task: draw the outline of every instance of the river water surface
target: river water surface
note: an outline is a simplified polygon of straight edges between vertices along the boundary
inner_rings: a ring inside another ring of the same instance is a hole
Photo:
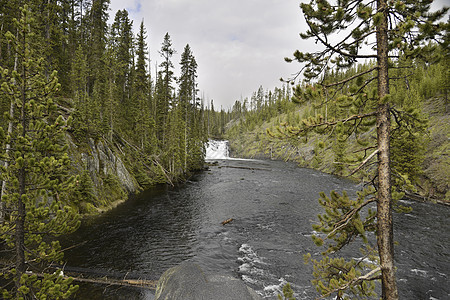
[[[64,243],[81,245],[66,252],[67,267],[80,272],[113,278],[132,278],[157,279],[167,269],[186,261],[196,262],[208,271],[230,274],[243,280],[266,299],[275,299],[281,288],[286,282],[290,282],[298,299],[313,299],[317,293],[310,283],[312,267],[303,263],[303,255],[309,252],[316,256],[322,251],[311,242],[311,226],[320,210],[317,200],[319,191],[344,190],[354,192],[359,188],[349,181],[309,169],[299,168],[293,164],[277,161],[221,159],[207,171],[198,174],[185,184],[176,188],[162,187],[144,192],[111,211],[84,223],[78,231],[67,238]],[[400,299],[450,299],[449,278],[450,260],[450,208],[445,206],[404,201],[413,207],[413,213],[395,215],[396,261]],[[154,299],[154,291],[134,288],[107,287],[100,285],[83,285],[76,299]],[[234,220],[224,226],[221,222],[230,218]],[[359,257],[354,249],[347,254]]]

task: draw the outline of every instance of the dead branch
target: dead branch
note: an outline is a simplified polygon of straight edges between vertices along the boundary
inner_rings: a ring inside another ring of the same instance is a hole
[[[378,148],[377,150],[376,150],[365,159],[361,164],[348,175],[349,176],[353,175],[355,173],[361,169],[371,158],[379,152]]]
[[[168,175],[169,172],[166,170],[164,168],[156,159],[151,159],[149,158],[150,161],[159,167],[171,186],[174,186],[174,184]],[[137,147],[118,135],[116,135],[116,137],[133,149],[138,153],[142,155],[142,157],[146,157],[146,156],[143,152],[142,154],[142,150]],[[142,159],[140,159],[142,164],[148,169],[151,170],[150,166],[149,166],[142,161]]]
[[[220,223],[223,225],[227,224],[233,221],[235,219],[232,218],[230,218]]]
[[[358,283],[358,282],[365,281],[380,279],[380,275],[374,276],[372,276],[381,271],[381,267],[377,267],[368,273],[359,277],[355,278],[344,285],[329,292],[325,294],[318,298],[316,299],[323,299],[329,296],[333,293],[345,290],[349,287]]]
[[[259,168],[247,167],[231,166],[219,166],[222,168],[233,168],[238,169],[253,170],[251,171],[255,170],[268,171],[272,171],[269,169]]]

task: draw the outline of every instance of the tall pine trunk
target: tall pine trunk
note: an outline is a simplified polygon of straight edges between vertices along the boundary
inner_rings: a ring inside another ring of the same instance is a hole
[[[23,201],[23,197],[25,194],[25,181],[26,171],[24,166],[19,171],[19,194],[17,207],[18,213],[16,221],[15,235],[16,249],[16,286],[19,287],[21,286],[20,282],[22,275],[26,272],[25,257],[25,247],[24,243],[25,237],[25,221],[26,211],[25,204]]]
[[[20,167],[18,174],[19,190],[17,209],[17,215],[15,232],[16,248],[16,284],[18,288],[21,286],[20,282],[22,275],[26,272],[25,257],[25,226],[26,208],[24,200],[24,197],[26,193],[26,166],[24,165]],[[27,58],[25,55],[22,65],[22,80],[20,84],[21,96],[22,100],[21,107],[20,119],[22,127],[22,131],[21,136],[26,140],[27,128],[27,115],[26,108],[27,97],[26,93],[27,89],[27,77],[28,73],[27,66]],[[23,41],[24,50],[26,43],[26,36],[24,32]],[[25,153],[22,154],[23,161],[25,161]]]
[[[0,198],[0,224],[2,224],[6,216],[5,212],[6,208],[5,204],[2,200],[4,195],[6,195],[6,181],[4,180],[1,185]],[[9,116],[10,118],[8,122],[8,129],[7,134],[11,134],[13,130],[13,126],[14,110],[15,105],[14,101],[11,101],[10,105],[10,109]],[[19,54],[15,53],[14,67],[14,71],[17,71],[18,63],[18,55]],[[11,144],[7,142],[5,152],[7,158],[11,149]],[[5,160],[3,164],[6,170],[7,167],[8,169],[9,164],[8,160]],[[18,35],[18,29],[16,35],[17,37]],[[15,79],[14,82],[15,84]]]
[[[6,195],[6,180],[3,180],[1,186],[0,197],[0,224],[2,224],[6,216],[6,208],[5,204],[1,199],[3,199],[4,195]],[[14,115],[14,105],[15,105],[13,101],[11,101],[10,105],[10,109],[9,116],[10,114],[10,119],[8,123],[8,129],[7,133],[11,135],[13,128],[13,124],[12,119]],[[6,156],[7,158],[11,149],[11,144],[9,143],[5,145],[7,146],[5,150]],[[3,164],[4,168],[8,168],[9,164],[8,160],[5,160]]]
[[[377,27],[376,40],[377,38],[378,86],[378,94],[379,100],[377,114],[377,132],[378,154],[378,169],[377,214],[377,240],[382,276],[382,300],[394,300],[398,299],[398,294],[395,276],[394,262],[392,206],[390,170],[390,114],[389,101],[386,99],[389,94],[388,61],[388,36],[387,9],[386,0],[377,0],[378,13],[380,11],[383,15]]]

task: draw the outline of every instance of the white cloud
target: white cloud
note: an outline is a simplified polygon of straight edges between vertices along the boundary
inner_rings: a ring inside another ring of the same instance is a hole
[[[111,19],[118,9],[126,8],[134,22],[135,32],[143,19],[147,30],[153,73],[155,68],[155,62],[161,62],[158,52],[166,32],[170,34],[174,47],[178,53],[173,59],[174,64],[178,67],[180,54],[186,44],[190,44],[199,66],[198,71],[199,88],[208,96],[207,103],[212,98],[218,106],[230,107],[238,98],[250,96],[261,84],[266,89],[272,89],[276,86],[280,86],[278,79],[282,77],[286,78],[300,69],[300,65],[294,64],[286,64],[283,57],[290,56],[297,49],[304,51],[313,51],[316,46],[313,41],[300,40],[299,33],[304,32],[306,28],[299,5],[303,1],[295,0],[131,0],[111,0]],[[437,0],[438,7],[442,7],[445,0]]]
[[[179,65],[179,57],[186,43],[190,45],[198,63],[198,72],[199,88],[208,97],[207,102],[212,98],[218,106],[229,107],[242,96],[247,97],[261,85],[268,90],[280,85],[279,77],[287,77],[298,69],[298,65],[290,65],[284,62],[284,57],[291,54],[302,45],[298,33],[302,31],[302,18],[298,0],[167,0],[111,0],[111,19],[118,9],[126,8],[134,22],[135,31],[143,18],[147,30],[153,74],[156,62],[162,61],[157,52],[160,49],[164,34],[168,31],[178,54],[172,58],[175,65]]]

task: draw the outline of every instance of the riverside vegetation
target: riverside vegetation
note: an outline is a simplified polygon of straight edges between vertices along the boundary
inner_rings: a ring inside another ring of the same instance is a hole
[[[314,264],[313,283],[323,298],[335,294],[337,299],[349,299],[349,293],[359,297],[375,297],[375,281],[381,282],[381,299],[399,299],[396,280],[394,261],[393,210],[406,211],[398,202],[418,181],[424,150],[424,131],[427,125],[422,106],[424,105],[410,85],[411,71],[423,64],[438,60],[448,63],[448,23],[438,22],[447,12],[447,8],[434,12],[430,11],[431,1],[340,1],[332,2],[318,0],[300,4],[308,29],[300,35],[302,39],[314,39],[319,46],[314,52],[295,51],[292,58],[286,58],[287,63],[295,61],[301,64],[300,70],[294,78],[302,74],[306,80],[294,88],[293,100],[301,104],[307,103],[313,106],[314,112],[295,122],[280,124],[275,131],[267,130],[270,137],[288,139],[296,148],[313,138],[317,138],[313,151],[316,165],[321,163],[321,149],[331,148],[333,155],[333,171],[340,175],[351,175],[359,171],[364,188],[352,198],[345,192],[339,193],[333,190],[329,196],[321,192],[319,202],[325,211],[318,216],[318,222],[312,226],[316,233],[312,238],[317,246],[326,248],[319,259],[312,258],[311,254],[305,255],[305,261]],[[352,259],[336,256],[337,252],[355,240],[359,242],[363,259]],[[446,93],[448,78],[439,82]],[[371,240],[371,236],[377,241],[375,246]],[[357,64],[358,60],[364,60],[364,64]],[[352,147],[347,144],[354,140]],[[447,73],[447,65],[442,69]]]
[[[0,178],[1,186],[0,219],[0,275],[1,291],[3,299],[65,299],[74,294],[78,288],[71,279],[61,276],[57,266],[63,262],[63,252],[55,237],[76,230],[83,215],[96,214],[126,199],[130,194],[160,183],[174,184],[186,178],[190,172],[203,168],[204,148],[207,137],[205,110],[197,94],[197,64],[189,44],[181,54],[179,77],[175,78],[173,59],[174,51],[169,33],[165,35],[160,52],[162,61],[155,71],[154,79],[150,74],[148,51],[146,41],[146,31],[142,22],[135,37],[127,10],[118,10],[111,25],[107,24],[109,0],[86,1],[78,0],[52,1],[2,1],[0,8],[0,114]]]
[[[331,132],[321,134],[317,132],[311,133],[305,138],[300,139],[285,135],[285,129],[321,115],[330,117],[338,109],[345,109],[346,104],[324,106],[317,86],[305,85],[296,87],[298,95],[280,94],[279,98],[273,98],[273,94],[278,95],[283,89],[261,93],[262,87],[249,99],[243,101],[251,107],[256,107],[258,99],[262,99],[259,109],[246,109],[246,105],[236,103],[230,115],[240,117],[231,119],[227,126],[225,137],[230,141],[231,156],[251,158],[277,159],[296,162],[302,167],[312,168],[340,176],[348,177],[367,185],[373,169],[360,172],[354,172],[364,157],[358,157],[361,143],[354,135],[348,135],[344,138],[339,139]],[[416,108],[415,113],[420,119],[420,125],[400,134],[391,142],[391,151],[396,169],[402,171],[401,181],[396,183],[401,186],[397,192],[398,198],[405,194],[410,198],[450,205],[450,200],[448,175],[450,171],[449,114],[448,90],[449,86],[448,75],[448,56],[441,60],[430,63],[417,63],[409,70],[407,80],[394,84],[392,97],[404,101],[398,108]],[[368,65],[360,65],[346,73],[355,74],[356,70],[368,69]],[[283,290],[286,299],[291,299],[292,291],[286,286]],[[320,196],[338,203],[339,194],[334,194],[329,198],[324,195]],[[372,139],[375,133],[372,128],[362,134]],[[374,253],[366,252],[363,257],[368,256],[377,261]],[[334,289],[324,287],[325,293]],[[322,239],[318,238],[316,243],[323,244]],[[305,98],[310,100],[298,102]],[[304,96],[311,93],[315,96]],[[318,280],[312,282],[319,285]],[[304,98],[298,99],[301,94]]]
[[[407,191],[420,193],[428,199],[448,199],[448,36],[442,46],[432,43],[411,49],[407,47],[410,40],[401,38],[416,26],[420,26],[423,38],[432,38],[436,32],[448,30],[448,25],[433,25],[441,14],[426,14],[430,1],[421,2],[420,11],[414,1],[389,1],[389,8],[400,20],[388,50],[399,49],[391,62],[391,95],[380,97],[371,76],[380,63],[373,60],[356,66],[356,59],[336,59],[337,70],[328,69],[319,58],[295,52],[295,59],[301,62],[309,60],[318,65],[307,70],[308,77],[321,72],[320,83],[303,83],[295,87],[292,96],[289,85],[266,93],[261,87],[250,101],[236,102],[231,112],[214,111],[213,101],[207,111],[197,96],[197,62],[188,44],[181,55],[181,74],[176,78],[173,71],[173,49],[170,35],[166,33],[159,52],[163,60],[152,77],[149,71],[146,32],[142,22],[135,37],[127,10],[118,10],[111,25],[107,24],[109,0],[21,1],[2,1],[0,8],[0,85],[0,125],[1,199],[0,216],[2,297],[24,299],[68,298],[78,290],[70,278],[63,277],[55,266],[63,260],[62,250],[55,236],[76,230],[82,215],[96,213],[126,198],[127,194],[161,183],[173,184],[203,165],[206,137],[227,134],[239,156],[262,154],[274,158],[298,160],[302,164],[345,176],[357,176],[364,181],[374,182],[372,156],[365,152],[356,152],[357,147],[371,151],[375,140],[374,120],[351,124],[335,121],[349,116],[355,107],[364,108],[356,112],[371,114],[366,110],[378,102],[392,104],[392,166],[397,170],[393,192],[397,198]],[[348,1],[343,1],[337,10],[325,1],[316,1],[318,6],[303,6],[305,15],[317,21],[303,37],[321,37],[339,29],[340,23],[356,17],[369,26],[353,32],[356,45],[344,43],[338,54],[348,51],[356,58],[359,42],[385,22],[386,7],[373,11],[370,5],[355,5],[344,11]],[[340,286],[360,283],[361,273],[346,262],[332,260],[330,264],[350,271],[345,276],[330,273],[319,261],[316,282],[321,293],[344,293]],[[315,228],[333,234],[331,228],[340,217],[349,216],[352,234],[338,235],[338,248],[357,234],[365,241],[364,230],[374,230],[373,212],[369,212],[368,224],[356,222],[359,207],[352,207],[348,216],[335,207],[322,220],[332,217],[332,221]],[[258,148],[246,150],[236,143],[243,136],[258,142]],[[344,194],[332,193],[331,198],[337,203],[354,205]],[[372,293],[372,285],[362,285],[355,292]],[[332,200],[321,194],[322,205],[332,205]],[[333,276],[332,281],[322,282],[320,276]],[[376,259],[370,248],[366,256]],[[368,189],[361,199],[374,193]],[[303,134],[308,127],[317,129]],[[324,241],[316,236],[317,245]],[[353,174],[355,167],[363,172]],[[371,267],[364,263],[356,267]]]
[[[226,125],[225,138],[229,140],[231,156],[249,158],[276,159],[296,162],[302,167],[312,168],[340,176],[348,177],[368,185],[372,169],[354,172],[364,157],[358,157],[361,143],[353,134],[339,139],[332,133],[311,133],[305,138],[300,139],[285,135],[285,129],[296,126],[309,119],[327,115],[331,117],[338,109],[344,109],[347,104],[335,105],[324,105],[317,86],[305,84],[296,88],[298,95],[282,94],[283,88],[265,92],[261,87],[251,98],[235,104],[230,114],[230,122]],[[441,60],[430,63],[416,63],[408,72],[407,80],[393,85],[392,98],[401,99],[404,104],[400,104],[398,108],[415,108],[415,113],[420,121],[417,127],[407,129],[406,132],[397,131],[396,139],[391,142],[391,151],[396,169],[402,171],[399,184],[398,196],[407,195],[407,197],[421,201],[428,201],[450,205],[450,199],[448,175],[450,171],[449,114],[448,90],[449,86],[448,75],[448,56]],[[360,65],[348,71],[347,75],[357,71],[367,69],[369,65]],[[373,127],[362,135],[372,139],[375,133]],[[284,287],[286,299],[293,299],[291,289]],[[340,194],[334,194],[329,200],[336,202]],[[367,252],[375,261],[376,256]],[[322,239],[316,240],[321,245]],[[280,95],[278,99],[272,95]],[[260,98],[262,104],[257,104]],[[310,101],[303,101],[306,97]],[[298,99],[301,94],[304,98]]]
[[[357,140],[351,136],[338,146],[335,139],[330,139],[329,135],[311,134],[306,141],[289,138],[274,138],[280,127],[299,124],[304,120],[318,115],[333,114],[336,107],[321,105],[321,97],[312,97],[306,102],[298,103],[297,96],[289,95],[287,85],[270,91],[260,87],[251,96],[235,103],[231,110],[225,113],[224,138],[229,140],[231,156],[238,157],[282,160],[296,162],[302,167],[312,168],[340,176],[347,176],[357,181],[364,179],[364,174],[357,172],[350,174],[353,170],[351,160],[356,157],[355,149],[359,146]],[[409,70],[407,79],[394,85],[392,95],[396,98],[402,98],[407,95],[404,105],[418,107],[417,111],[421,116],[424,126],[410,138],[403,139],[404,147],[401,159],[412,183],[405,190],[409,195],[420,200],[450,204],[450,200],[448,175],[450,171],[449,157],[450,153],[450,118],[448,94],[450,85],[449,78],[449,59],[445,56],[442,60],[418,63]],[[314,92],[314,87],[305,85],[301,87],[303,92]],[[355,72],[357,68],[363,68],[368,66],[361,65],[349,71],[349,75]],[[345,155],[345,162],[342,156],[338,162],[339,155]]]

